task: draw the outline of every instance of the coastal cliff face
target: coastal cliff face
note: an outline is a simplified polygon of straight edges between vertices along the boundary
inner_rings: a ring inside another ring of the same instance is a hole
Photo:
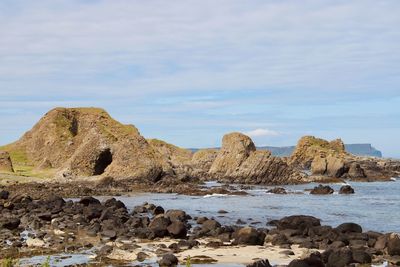
[[[108,113],[101,109],[95,108],[57,108],[50,111],[28,132],[18,141],[5,147],[5,150],[10,152],[12,158],[16,163],[54,171],[58,177],[67,179],[82,176],[111,176],[115,178],[130,178],[137,179],[145,178],[151,180],[157,179],[162,171],[161,163],[158,159],[155,151],[141,135],[133,125],[124,125],[111,118]]]
[[[9,153],[5,151],[0,151],[0,172],[12,172],[14,171],[11,159]]]
[[[292,168],[280,158],[273,157],[269,151],[257,151],[253,142],[249,137],[240,133],[231,133],[223,136],[222,146],[217,155],[209,171],[210,177],[223,181],[239,183],[258,184],[290,184],[303,182],[302,181],[303,176]]]
[[[324,176],[334,178],[354,179],[367,181],[378,180],[386,180],[399,175],[398,169],[400,162],[368,157],[361,157],[355,156],[346,152],[343,142],[339,139],[334,140],[330,142],[322,139],[311,136],[305,136],[300,139],[295,150],[289,160],[289,164],[294,167],[301,169],[310,169],[313,175],[318,176]]]

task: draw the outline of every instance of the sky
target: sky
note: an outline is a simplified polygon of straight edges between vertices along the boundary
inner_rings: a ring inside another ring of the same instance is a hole
[[[347,143],[371,143],[388,157],[400,157],[400,1],[396,0],[196,0],[43,0],[39,1],[0,0],[0,145],[16,140],[39,120],[41,116],[54,107],[71,107],[92,106],[105,108],[116,120],[135,125],[146,138],[158,138],[183,147],[218,147],[225,132],[239,131],[248,134],[258,146],[269,145],[277,146],[294,145],[302,135],[312,135],[328,139],[342,138]]]

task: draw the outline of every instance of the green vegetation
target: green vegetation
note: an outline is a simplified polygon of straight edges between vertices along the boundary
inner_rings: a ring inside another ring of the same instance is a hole
[[[27,165],[28,163],[28,159],[26,154],[25,151],[17,149],[9,149],[8,151],[7,146],[5,150],[9,152],[11,160],[15,165]]]
[[[19,264],[18,260],[17,260],[10,258],[7,258],[3,259],[1,263],[1,267],[14,267],[19,265]]]
[[[50,267],[50,257],[49,255],[46,259],[46,261],[40,266],[43,267]]]
[[[189,255],[186,259],[186,267],[191,267],[191,258]]]

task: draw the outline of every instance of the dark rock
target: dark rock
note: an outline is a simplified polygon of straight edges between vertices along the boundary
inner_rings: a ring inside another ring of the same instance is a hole
[[[208,232],[208,231],[212,231],[216,229],[221,227],[221,224],[215,220],[210,219],[212,220],[207,220],[203,222],[202,226],[202,230]]]
[[[269,263],[268,259],[264,259],[266,260],[260,260],[247,265],[246,267],[271,267],[273,266]]]
[[[320,184],[321,185],[317,185],[319,186],[313,188],[310,192],[310,194],[323,195],[329,194],[333,194],[334,192],[334,190],[329,186],[324,186]]]
[[[116,239],[117,235],[116,231],[114,230],[105,230],[101,232],[101,235],[104,237],[108,238],[112,240]]]
[[[254,228],[249,227],[245,227],[238,230],[235,234],[234,244],[258,245],[263,245],[266,234],[263,232]]]
[[[392,233],[388,236],[387,243],[387,251],[390,256],[400,255],[400,235],[396,233]]]
[[[223,210],[219,210],[218,213],[220,214],[224,214],[229,213],[227,211]]]
[[[287,229],[297,229],[302,230],[307,229],[311,227],[320,226],[320,219],[318,219],[312,216],[298,215],[293,215],[295,216],[291,216],[285,217],[279,220],[275,220],[268,223],[274,225],[280,230]]]
[[[346,248],[341,248],[337,250],[332,251],[329,256],[328,258],[328,262],[327,267],[344,267],[353,262],[352,253],[352,252],[349,248],[345,247]]]
[[[336,230],[342,233],[362,233],[362,227],[359,225],[355,223],[344,223],[335,228],[337,229]]]
[[[197,224],[202,224],[209,219],[206,217],[198,217],[196,221]]]
[[[187,232],[186,226],[183,222],[179,221],[173,221],[167,228],[168,232],[172,237],[177,238],[186,238]]]
[[[20,224],[20,219],[16,218],[5,218],[0,220],[0,229],[3,228],[10,230],[12,230],[17,229]]]
[[[275,246],[290,245],[291,243],[288,239],[284,234],[278,234],[274,236],[271,241],[271,244]]]
[[[169,218],[172,222],[174,221],[178,221],[185,222],[189,218],[185,211],[179,210],[169,210],[165,213],[165,217]]]
[[[9,197],[9,192],[7,191],[1,190],[0,193],[0,199],[7,200]]]
[[[275,188],[268,190],[267,193],[280,194],[287,194],[286,189],[281,187],[275,187]]]
[[[45,221],[51,221],[52,217],[52,214],[48,212],[44,213],[41,213],[37,215],[38,218]]]
[[[107,199],[104,204],[105,207],[111,207],[117,209],[123,208],[121,209],[126,209],[126,207],[125,205],[122,201],[118,200],[114,199],[116,198],[110,198],[112,199]]]
[[[371,263],[372,261],[371,255],[368,254],[368,253],[361,249],[355,249],[357,250],[352,250],[352,254],[353,262],[363,264]]]
[[[325,267],[325,265],[321,260],[317,259],[304,259],[300,260],[294,260],[289,263],[288,267]]]
[[[158,261],[159,265],[159,266],[164,267],[176,266],[178,265],[178,261],[177,257],[172,254],[166,254]]]
[[[339,194],[354,194],[355,192],[353,188],[349,185],[344,185],[346,186],[342,186],[339,191]]]
[[[156,206],[153,210],[152,208],[152,213],[153,215],[164,214],[164,212],[165,212],[163,207],[159,206]]]
[[[168,227],[171,223],[170,219],[161,215],[159,215],[152,220],[149,225],[148,228],[154,233],[155,237],[165,237],[168,233]]]
[[[88,196],[90,197],[84,197],[80,199],[79,203],[80,203],[85,206],[92,205],[99,205],[101,204],[99,200],[95,198]]]

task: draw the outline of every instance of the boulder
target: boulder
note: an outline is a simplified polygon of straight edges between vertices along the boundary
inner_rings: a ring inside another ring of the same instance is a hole
[[[266,260],[259,260],[245,266],[248,267],[271,267],[273,266],[269,263],[268,259],[264,259]]]
[[[216,229],[221,227],[221,224],[218,222],[214,220],[210,219],[211,220],[207,220],[203,222],[201,226],[202,230],[207,232],[210,231],[216,230]]]
[[[353,249],[352,251],[352,255],[353,261],[354,263],[367,264],[371,263],[372,261],[371,255],[367,253],[367,252],[362,249]]]
[[[160,267],[164,267],[177,266],[179,262],[177,257],[172,254],[166,254],[162,256],[162,257],[158,262],[158,263]]]
[[[151,221],[148,227],[154,234],[155,237],[165,237],[168,233],[168,227],[171,223],[170,219],[162,215],[158,215]]]
[[[8,199],[10,194],[9,193],[9,192],[4,190],[0,190],[0,199],[5,200],[7,200]]]
[[[398,255],[400,256],[400,234],[396,233],[392,233],[388,236],[387,241],[387,251],[389,255],[393,256]]]
[[[165,213],[165,217],[169,218],[172,221],[179,221],[183,222],[187,221],[187,220],[190,216],[187,215],[185,211],[181,210],[169,210]]]
[[[185,224],[183,222],[179,221],[173,221],[167,228],[169,235],[174,238],[179,238],[181,239],[186,238],[187,233],[187,229]]]
[[[257,151],[253,142],[248,136],[240,133],[231,133],[224,136],[222,142],[222,146],[208,173],[210,177],[221,181],[251,184],[282,184],[299,183],[303,179],[302,175],[291,168],[281,158],[273,157],[269,151]]]
[[[10,155],[8,152],[4,151],[0,151],[0,172],[14,172],[13,166]]]
[[[317,226],[321,226],[320,221],[321,220],[312,216],[300,215],[295,215],[291,216],[285,217],[279,220],[275,220],[268,223],[271,225],[275,225],[279,230],[291,229],[298,230],[302,230],[315,227]]]
[[[286,189],[281,187],[275,187],[275,188],[268,190],[267,193],[278,194],[287,194]]]
[[[240,229],[235,233],[234,245],[235,244],[254,245],[263,245],[266,234],[264,232],[251,227],[245,227]]]
[[[0,229],[4,228],[10,230],[12,230],[17,229],[21,222],[20,219],[16,218],[1,218],[0,221]]]
[[[354,194],[355,192],[353,188],[349,185],[344,185],[346,186],[342,186],[339,191],[339,194]]]
[[[359,225],[355,223],[342,223],[344,224],[340,224],[337,228],[336,226],[336,230],[340,232],[341,233],[362,233],[362,227]]]
[[[323,195],[329,194],[333,194],[334,192],[334,190],[329,186],[324,186],[320,184],[321,185],[317,185],[319,186],[313,188],[310,192],[310,194]]]
[[[358,178],[365,178],[365,174],[363,169],[359,163],[354,162],[350,164],[348,172],[348,178],[353,178],[351,179]]]
[[[333,251],[329,254],[327,267],[344,267],[348,265],[353,262],[352,253],[352,252],[349,248],[345,247]]]

